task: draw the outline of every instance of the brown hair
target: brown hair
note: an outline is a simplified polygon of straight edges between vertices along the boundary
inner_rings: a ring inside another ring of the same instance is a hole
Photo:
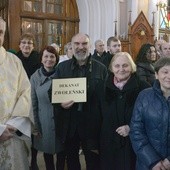
[[[107,41],[107,46],[111,46],[110,45],[112,41],[115,42],[121,41],[116,37],[109,37]]]
[[[43,53],[46,49],[47,51],[54,54],[56,58],[56,64],[58,64],[59,60],[59,55],[55,48],[52,46],[47,46],[43,48],[40,52],[40,62],[41,62],[43,54]]]
[[[27,33],[23,34],[20,38],[20,43],[21,41],[21,40],[26,39],[34,41],[33,42],[34,47],[35,45],[35,38],[33,34],[29,33]]]

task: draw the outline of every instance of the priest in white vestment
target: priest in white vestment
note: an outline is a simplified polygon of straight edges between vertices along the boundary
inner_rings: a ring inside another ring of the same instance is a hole
[[[31,107],[30,84],[24,69],[20,60],[13,54],[8,52],[3,48],[4,36],[6,28],[6,24],[4,20],[0,17],[0,170],[29,170],[29,162],[28,158],[29,150],[31,140],[31,118],[30,120]]]

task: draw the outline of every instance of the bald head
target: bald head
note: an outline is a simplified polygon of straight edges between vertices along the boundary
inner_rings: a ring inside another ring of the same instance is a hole
[[[83,38],[88,39],[88,41],[90,41],[89,38],[90,37],[86,34],[82,33],[78,33],[76,34],[72,37],[72,41],[70,42],[74,42],[75,39],[79,38]]]

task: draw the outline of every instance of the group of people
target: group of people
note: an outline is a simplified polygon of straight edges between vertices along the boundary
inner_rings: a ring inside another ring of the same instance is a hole
[[[12,169],[10,170],[28,170],[30,165],[32,170],[38,170],[37,159],[37,152],[41,150],[44,154],[45,165],[47,170],[64,170],[66,160],[68,170],[81,170],[81,165],[79,159],[79,149],[82,148],[86,163],[86,170],[150,170],[170,170],[170,56],[161,57],[157,61],[157,55],[156,46],[149,44],[144,44],[140,50],[135,63],[129,53],[122,52],[120,40],[114,37],[110,37],[107,42],[108,52],[104,52],[104,41],[95,41],[96,50],[92,56],[90,52],[90,40],[88,34],[78,33],[72,37],[71,43],[67,44],[69,51],[71,47],[72,52],[69,58],[65,61],[59,63],[60,58],[57,50],[51,45],[44,47],[38,55],[34,50],[34,38],[29,35],[22,36],[19,45],[21,50],[17,54],[18,58],[13,54],[6,51],[3,47],[4,36],[6,27],[4,20],[0,19],[0,54],[1,52],[0,65],[1,95],[0,100],[1,104],[0,135],[0,166],[2,170]],[[56,104],[51,104],[51,84],[53,79],[74,78],[86,77],[87,82],[87,102],[76,102],[72,100]],[[29,149],[31,145],[31,165],[28,159]],[[57,154],[57,160],[55,166],[54,154]]]

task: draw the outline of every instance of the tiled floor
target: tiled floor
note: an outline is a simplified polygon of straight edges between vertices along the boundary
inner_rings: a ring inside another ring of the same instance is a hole
[[[39,170],[46,170],[45,167],[43,156],[43,155],[40,151],[38,154],[38,162]],[[82,170],[86,170],[85,166],[84,155],[81,154],[80,157],[80,159]],[[64,169],[67,170],[67,168]]]

